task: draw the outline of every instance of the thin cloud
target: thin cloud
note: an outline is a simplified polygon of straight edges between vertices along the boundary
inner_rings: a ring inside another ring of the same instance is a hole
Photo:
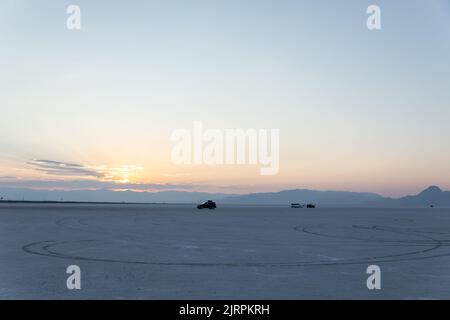
[[[104,173],[94,169],[78,164],[69,163],[61,162],[50,160],[33,160],[26,163],[35,169],[34,170],[38,171],[43,172],[50,175],[65,176],[80,177],[84,176],[87,177],[100,178],[104,177]]]

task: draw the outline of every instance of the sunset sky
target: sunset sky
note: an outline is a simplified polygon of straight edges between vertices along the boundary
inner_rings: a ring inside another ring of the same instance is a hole
[[[450,2],[446,0],[363,1],[239,0],[127,1],[79,0],[63,1],[1,0],[0,8],[0,186],[57,189],[107,189],[215,191],[237,193],[300,188],[328,190],[370,191],[392,196],[414,193],[431,184],[450,190]],[[176,165],[171,162],[172,132],[180,128],[191,129],[197,119],[209,128],[280,129],[280,170],[276,176],[260,176],[258,165]],[[366,8],[371,4],[380,5],[382,17],[382,30],[371,31],[366,28]],[[66,28],[66,7],[72,3],[81,7],[82,30],[71,31]]]

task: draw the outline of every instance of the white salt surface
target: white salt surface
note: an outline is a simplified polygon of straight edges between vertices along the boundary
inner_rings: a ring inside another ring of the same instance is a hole
[[[348,299],[431,299],[450,298],[450,209],[295,209],[276,207],[220,207],[216,210],[197,210],[195,206],[159,205],[15,204],[2,203],[0,207],[0,299]],[[77,264],[81,269],[81,290],[68,290],[66,286],[66,267]],[[366,268],[373,263],[381,268],[381,290],[368,290]]]

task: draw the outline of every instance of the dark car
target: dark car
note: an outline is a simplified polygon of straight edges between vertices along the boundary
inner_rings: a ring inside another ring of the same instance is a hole
[[[208,209],[212,210],[216,208],[216,203],[210,200],[208,200],[208,201],[204,203],[197,206],[198,209]]]

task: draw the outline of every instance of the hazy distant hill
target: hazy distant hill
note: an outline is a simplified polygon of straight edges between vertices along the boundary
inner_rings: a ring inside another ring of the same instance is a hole
[[[420,193],[416,195],[408,196],[397,199],[389,199],[387,198],[382,201],[382,203],[388,206],[416,207],[429,207],[430,205],[446,207],[450,207],[450,191],[442,191],[439,187],[435,186],[431,186]]]
[[[294,202],[301,203],[313,203],[321,207],[429,207],[430,205],[446,207],[450,207],[450,191],[442,191],[439,187],[432,186],[417,194],[396,199],[383,197],[374,193],[365,193],[338,191],[317,191],[305,189],[288,190],[268,193],[257,193],[242,195],[233,195],[217,193],[212,193],[177,191],[144,192],[124,191],[99,190],[55,191],[16,188],[0,188],[0,197],[9,200],[48,201],[75,201],[98,202],[122,202],[145,203],[199,203],[210,199],[216,201],[220,204],[276,205],[289,205]]]
[[[151,192],[118,191],[104,190],[83,190],[71,191],[37,190],[21,188],[0,188],[0,197],[9,200],[45,201],[57,201],[102,202],[158,203],[195,203],[211,199],[219,199],[230,195],[220,194],[214,194],[198,192],[171,191]]]

